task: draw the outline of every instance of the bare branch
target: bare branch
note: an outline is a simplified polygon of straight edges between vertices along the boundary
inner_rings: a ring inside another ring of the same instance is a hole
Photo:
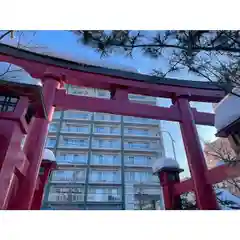
[[[4,38],[8,35],[12,34],[14,31],[12,30],[8,30],[10,31],[7,31],[3,34],[0,36],[0,40],[2,40]]]

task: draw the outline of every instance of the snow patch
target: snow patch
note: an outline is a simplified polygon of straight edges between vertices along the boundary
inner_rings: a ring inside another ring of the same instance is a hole
[[[54,153],[50,150],[48,149],[44,149],[43,155],[42,159],[50,161],[55,162],[56,160]]]
[[[154,163],[152,167],[152,170],[154,174],[161,171],[164,168],[179,169],[180,168],[178,163],[175,159],[171,158],[167,158],[166,157],[158,159],[154,162]]]
[[[39,48],[35,48],[34,51],[30,51],[26,46],[26,48],[22,47],[18,47],[18,48],[26,50],[30,52],[32,52],[44,55],[47,57],[48,56],[75,62],[80,64],[93,66],[94,67],[101,67],[114,70],[121,70],[123,71],[136,73],[143,74],[140,69],[127,65],[121,62],[113,62],[113,60],[112,59],[102,58],[98,60],[94,60],[89,58],[85,58],[81,56],[74,56],[68,53],[64,52],[60,53],[48,51],[46,51],[46,49]],[[6,45],[16,47],[16,44],[7,43]]]
[[[218,131],[222,130],[225,127],[229,125],[240,117],[240,110],[239,105],[240,107],[240,97],[236,96],[232,94],[229,94],[223,98],[217,105],[215,108],[215,126]],[[233,93],[240,95],[240,89],[239,87],[233,89]]]

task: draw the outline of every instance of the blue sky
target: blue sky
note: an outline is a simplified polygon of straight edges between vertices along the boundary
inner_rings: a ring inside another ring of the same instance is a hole
[[[70,32],[66,31],[37,31],[37,33],[33,36],[32,32],[25,33],[21,38],[21,44],[27,44],[34,46],[38,45],[44,47],[43,49],[38,49],[39,52],[48,52],[64,57],[72,58],[76,60],[98,63],[104,61],[105,64],[113,65],[123,65],[135,68],[141,72],[146,74],[150,74],[154,68],[160,68],[164,70],[167,66],[166,61],[157,59],[151,59],[142,55],[140,51],[136,50],[133,59],[119,55],[106,58],[104,60],[100,59],[100,55],[92,48],[82,45],[77,42],[77,37]],[[169,131],[175,141],[177,159],[181,167],[185,170],[182,174],[183,178],[189,176],[189,172],[184,148],[180,131],[179,124],[177,123],[162,121],[162,126],[163,130]],[[201,141],[211,141],[215,139],[214,135],[216,131],[214,127],[198,126],[198,130]],[[211,103],[191,103],[197,110],[207,112],[213,112]],[[181,79],[194,80],[203,80],[185,72],[183,73],[176,73],[169,76]],[[167,156],[173,156],[172,145],[169,136],[164,133],[164,140]],[[165,99],[160,99],[160,106],[169,106],[171,100]],[[7,43],[14,44],[16,40],[5,39]]]

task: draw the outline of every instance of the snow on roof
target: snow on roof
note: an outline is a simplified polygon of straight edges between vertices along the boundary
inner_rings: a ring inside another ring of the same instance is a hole
[[[215,108],[215,126],[218,131],[222,130],[225,127],[229,125],[240,117],[240,107],[239,109],[240,103],[240,97],[236,96],[232,94],[229,94],[226,96],[219,102]],[[234,88],[233,91],[233,93],[240,95],[240,88]]]
[[[38,53],[43,55],[48,56],[54,57],[70,61],[73,61],[80,64],[106,68],[114,70],[119,70],[136,73],[141,73],[141,71],[140,70],[126,64],[122,62],[114,62],[111,58],[111,60],[107,58],[102,58],[97,60],[93,60],[93,58],[85,58],[81,56],[74,56],[69,53],[46,51],[46,49],[38,48],[33,49],[36,51],[31,51],[26,47],[22,47],[20,48],[34,53]],[[16,47],[15,43],[12,44],[6,43],[4,44],[11,46]]]
[[[171,158],[163,157],[165,158],[160,158],[155,161],[152,167],[152,170],[154,174],[160,171],[164,168],[178,169],[180,168],[178,163],[175,159]]]
[[[40,86],[42,86],[41,80],[39,79],[33,78],[24,70],[17,66],[13,64],[10,64],[6,62],[0,62],[0,81],[2,80],[12,82],[28,84]]]
[[[44,150],[42,159],[47,160],[54,162],[56,161],[56,159],[54,153],[50,150],[45,148]]]

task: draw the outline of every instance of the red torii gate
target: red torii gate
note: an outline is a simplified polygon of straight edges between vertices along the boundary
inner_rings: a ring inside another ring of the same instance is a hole
[[[190,107],[189,101],[212,102],[218,102],[226,95],[223,91],[209,83],[190,81],[173,80],[163,81],[155,77],[121,71],[106,69],[99,67],[86,65],[40,54],[35,53],[0,44],[0,61],[10,63],[21,67],[33,77],[42,80],[44,101],[47,115],[47,119],[36,117],[32,120],[27,136],[23,152],[26,156],[24,161],[28,161],[27,170],[19,170],[23,176],[18,182],[17,189],[18,193],[11,209],[32,209],[33,201],[38,179],[38,175],[41,163],[41,157],[48,131],[48,125],[51,121],[55,107],[64,110],[82,110],[96,112],[101,112],[162,120],[174,121],[180,123],[181,131],[191,174],[191,179],[179,183],[175,183],[169,191],[173,191],[171,197],[164,196],[166,209],[174,209],[174,203],[173,198],[185,192],[191,191],[195,192],[198,208],[203,210],[212,209],[218,209],[216,197],[211,185],[226,179],[239,176],[239,169],[226,166],[220,166],[208,171],[197,133],[196,124],[209,125],[214,126],[214,114],[199,112],[195,109]],[[63,87],[64,83],[80,86],[109,90],[111,93],[111,99],[101,99],[89,97],[69,95]],[[127,97],[129,93],[146,95],[172,99],[173,104],[170,108],[139,104],[130,102]],[[6,191],[6,189],[11,189],[13,182],[4,182],[4,179],[9,176],[16,177],[16,172],[11,169],[0,168],[0,203],[0,209],[8,209],[8,204],[7,199],[10,199],[11,191]],[[2,159],[3,162],[7,160]]]

